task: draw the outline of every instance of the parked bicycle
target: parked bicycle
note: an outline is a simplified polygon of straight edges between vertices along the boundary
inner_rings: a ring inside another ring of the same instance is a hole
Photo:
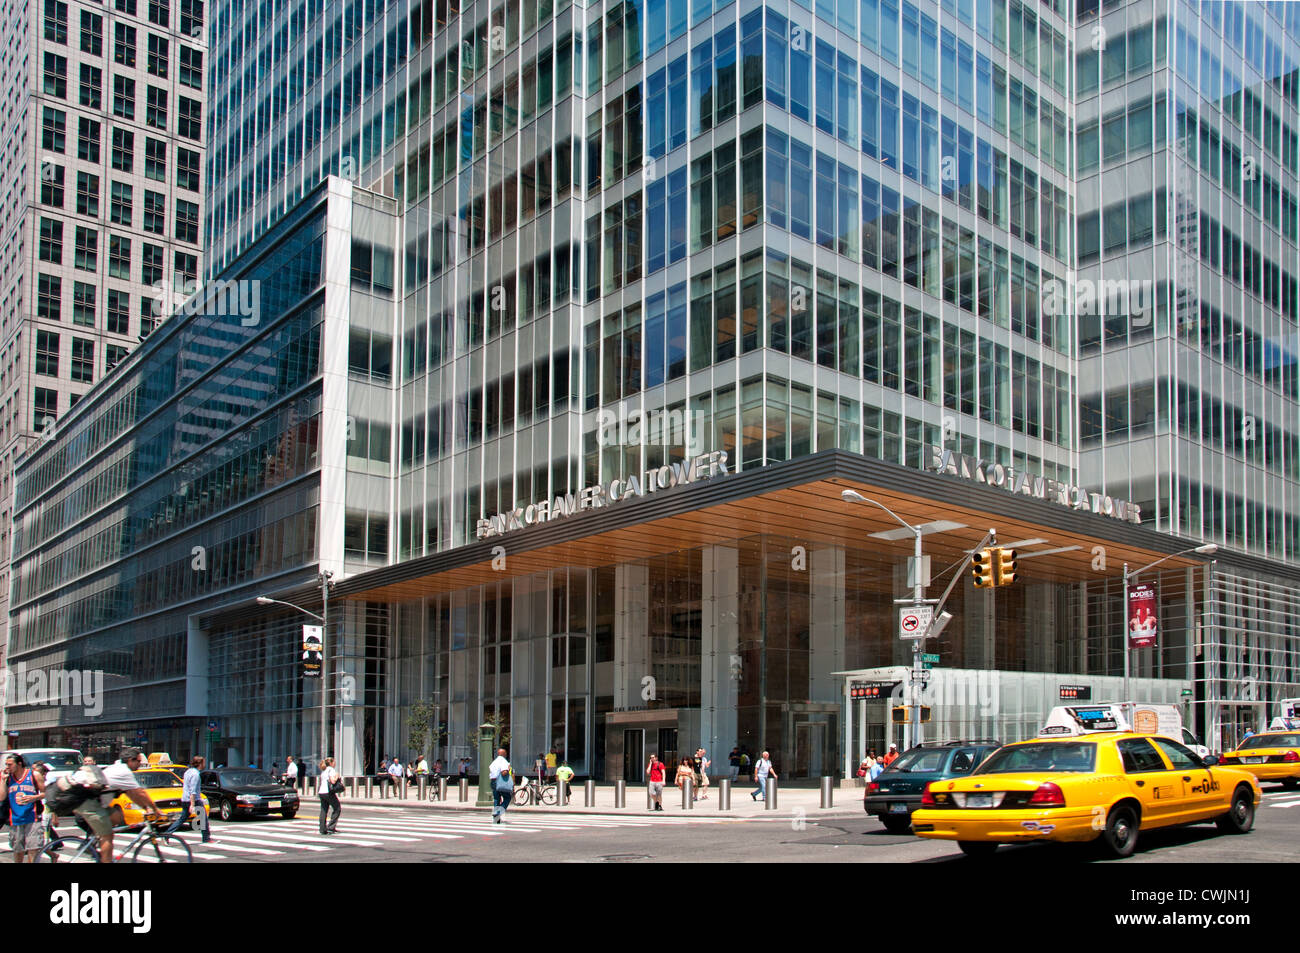
[[[541,803],[549,805],[555,805],[557,798],[557,785],[553,782],[541,784],[535,779],[529,779],[526,784],[521,784],[516,790],[512,801],[517,805],[523,806],[532,803]]]
[[[129,859],[130,863],[149,862],[193,863],[192,853],[186,841],[175,833],[187,816],[183,810],[169,824],[163,819],[146,819],[113,862]],[[36,863],[100,863],[99,838],[92,831],[82,835],[54,836],[36,856]],[[114,827],[115,835],[135,832],[134,826]]]

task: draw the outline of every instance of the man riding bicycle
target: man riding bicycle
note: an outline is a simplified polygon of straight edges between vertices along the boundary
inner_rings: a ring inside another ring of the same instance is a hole
[[[88,798],[73,810],[74,815],[82,818],[99,839],[101,862],[112,862],[113,822],[109,808],[115,792],[124,792],[127,797],[146,810],[146,817],[152,820],[162,816],[147,790],[140,785],[132,772],[142,766],[145,758],[139,748],[124,748],[119,762],[99,770],[107,781],[104,793],[97,797]]]

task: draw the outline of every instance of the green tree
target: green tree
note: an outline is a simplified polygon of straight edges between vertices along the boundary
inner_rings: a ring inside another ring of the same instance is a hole
[[[406,721],[409,737],[409,745],[418,757],[424,755],[429,738],[430,729],[433,719],[437,713],[436,707],[430,699],[412,704],[409,710]]]

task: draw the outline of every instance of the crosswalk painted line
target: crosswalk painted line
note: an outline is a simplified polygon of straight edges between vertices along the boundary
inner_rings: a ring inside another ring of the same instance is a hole
[[[652,827],[725,822],[727,818],[650,817],[634,816],[623,818],[606,815],[549,815],[531,812],[508,813],[503,824],[496,824],[487,810],[482,812],[352,808],[344,809],[337,834],[320,835],[318,816],[248,822],[226,822],[213,827],[213,841],[203,845],[192,831],[186,839],[196,860],[247,860],[296,854],[319,856],[346,846],[379,849],[449,842],[470,838],[501,838],[526,834],[571,833],[584,830],[641,829]],[[141,854],[142,861],[157,862],[158,857]],[[184,852],[165,848],[168,855]]]

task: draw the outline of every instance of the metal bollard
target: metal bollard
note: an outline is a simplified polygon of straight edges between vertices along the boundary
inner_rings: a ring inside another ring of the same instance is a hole
[[[766,782],[766,791],[765,808],[768,810],[778,810],[778,779],[769,775]]]
[[[567,801],[566,794],[566,787],[565,783],[557,778],[555,782],[556,788],[556,807],[564,807]]]
[[[654,810],[655,805],[653,797],[651,795],[649,786],[647,783],[646,792],[646,806],[647,810]]]
[[[730,810],[731,803],[732,781],[728,778],[720,781],[718,789],[718,810],[723,811]]]
[[[437,796],[439,801],[445,801],[447,796],[447,779],[443,777],[438,778],[436,783],[437,787]]]
[[[421,801],[427,800],[428,782],[428,778],[422,775],[417,778],[417,798]]]
[[[682,810],[693,810],[694,802],[693,792],[694,784],[692,779],[688,778],[683,780],[682,790]]]
[[[468,802],[469,790],[468,778],[460,778],[458,781],[458,800],[461,802]]]
[[[615,789],[614,793],[615,799],[614,807],[619,810],[626,807],[626,780],[618,780],[615,784]]]
[[[409,780],[404,778],[398,784],[401,798],[404,800],[408,799],[409,791],[411,785]]]
[[[594,780],[588,780],[584,782],[584,807],[594,807],[596,798],[595,789],[595,784]]]
[[[345,782],[349,798],[353,798],[356,796],[357,784],[358,779],[354,776],[349,776]]]
[[[365,781],[365,797],[370,800],[373,796],[374,779],[370,776],[366,776]]]
[[[823,776],[820,780],[820,805],[821,809],[828,809],[833,808],[833,791],[834,779],[829,776]]]

